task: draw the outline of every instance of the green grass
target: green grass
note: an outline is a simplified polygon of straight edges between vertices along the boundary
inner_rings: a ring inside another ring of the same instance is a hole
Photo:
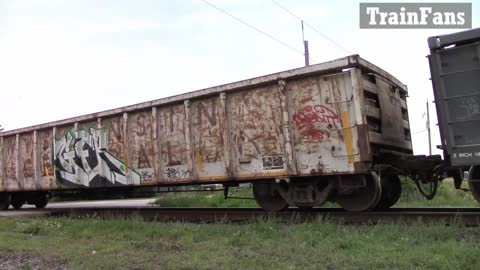
[[[223,191],[213,191],[191,192],[181,192],[169,193],[164,196],[159,197],[154,203],[165,207],[257,207],[255,200],[254,201],[251,187],[246,188],[231,188],[228,196],[242,197],[251,199],[224,199],[224,195]]]
[[[413,181],[404,179],[402,182],[402,194],[400,200],[395,206],[398,207],[479,207],[480,205],[473,197],[470,192],[465,192],[461,190],[456,190],[451,180],[447,179],[439,183],[438,191],[435,197],[431,200],[426,200],[418,191]],[[157,199],[154,203],[165,207],[255,207],[257,206],[254,200],[228,199],[224,199],[223,191],[215,191],[211,192],[204,192],[170,193]],[[229,196],[244,197],[253,197],[251,188],[245,188],[241,189],[232,189]],[[338,207],[333,203],[326,203],[324,207]],[[462,184],[466,185],[466,181]]]
[[[480,269],[480,247],[478,243],[480,236],[477,228],[464,228],[460,226],[446,226],[423,224],[408,225],[392,224],[383,224],[372,226],[355,226],[339,225],[329,221],[323,221],[295,224],[286,224],[270,220],[262,220],[248,224],[222,224],[148,223],[137,219],[127,220],[116,220],[51,218],[52,219],[0,219],[0,251],[4,252],[32,254],[39,257],[52,256],[57,257],[66,264],[67,269],[387,269]]]
[[[413,181],[407,180],[402,180],[402,195],[399,201],[396,205],[398,207],[420,206],[431,207],[480,207],[480,203],[475,200],[471,193],[455,189],[452,179],[445,179],[444,181],[440,182],[438,188],[436,196],[431,200],[426,200],[418,191]],[[468,184],[465,180],[462,184],[462,188],[468,188]]]

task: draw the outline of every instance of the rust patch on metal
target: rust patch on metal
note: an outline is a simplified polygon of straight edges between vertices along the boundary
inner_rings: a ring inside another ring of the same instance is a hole
[[[34,155],[33,157],[34,152],[33,133],[28,133],[20,135],[19,140],[19,165],[18,163],[19,169],[19,177],[18,181],[21,182],[22,188],[35,188],[34,175]]]
[[[108,128],[107,139],[107,150],[115,156],[119,158],[125,162],[126,161],[125,152],[126,152],[124,143],[125,141],[124,134],[123,129],[124,131],[124,120],[122,115],[119,116],[105,119],[102,120],[102,124]]]
[[[282,115],[280,109],[280,97],[275,85],[271,86],[238,93],[231,95],[230,103],[232,108],[233,140],[236,154],[238,159],[242,161],[246,161],[254,159],[261,159],[262,156],[281,155],[285,154],[285,144],[282,123]]]
[[[355,173],[367,173],[371,167],[371,162],[365,161],[354,162],[354,169]]]
[[[165,166],[172,166],[186,164],[185,133],[185,119],[184,104],[172,106],[159,109],[159,120],[160,134],[162,134],[161,142],[161,159]]]
[[[129,166],[133,168],[141,174],[142,180],[147,181],[152,181],[154,177],[154,160],[155,162],[154,153],[152,127],[152,115],[151,111],[145,111],[143,112],[129,114],[129,142],[131,149],[131,156],[129,162]]]
[[[222,128],[225,122],[225,109],[221,103],[220,96],[202,100],[198,100],[191,103],[190,108],[191,134],[192,138],[194,161],[194,169],[196,173],[195,177],[199,179],[204,179],[216,175],[223,175],[227,174],[226,158],[225,157],[226,137],[227,130]]]
[[[53,135],[52,130],[42,130],[44,131],[39,131],[37,135],[39,155],[39,170],[41,178],[35,180],[40,182],[39,186],[44,187],[49,187],[55,184],[54,178],[53,163],[53,155],[52,157],[53,149]]]
[[[3,161],[4,163],[4,187],[7,189],[13,188],[17,188],[19,185],[16,172],[17,170],[17,161],[16,163],[17,158],[16,137],[14,136],[10,136],[8,137],[4,137],[3,142],[3,151],[2,155],[4,159]]]
[[[24,134],[20,136],[20,157],[22,165],[22,175],[24,179],[27,178],[33,179],[34,175],[33,153],[33,134]]]
[[[224,160],[224,143],[222,133],[227,131],[220,130],[220,123],[221,121],[219,109],[220,105],[220,101],[218,97],[196,101],[191,104],[192,122],[192,127],[193,147],[196,158],[203,162],[209,163]]]
[[[361,125],[357,125],[357,134],[358,138],[357,141],[357,145],[359,149],[360,157],[360,161],[369,161],[372,159],[370,145],[368,137],[368,126],[367,124],[363,124]]]

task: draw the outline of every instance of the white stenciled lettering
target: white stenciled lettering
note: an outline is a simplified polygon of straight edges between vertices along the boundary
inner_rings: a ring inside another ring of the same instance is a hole
[[[468,158],[472,157],[472,153],[459,153],[459,157],[462,158]]]
[[[450,25],[456,25],[456,21],[455,17],[456,14],[452,12],[446,12],[442,15],[444,15],[444,19],[443,24]]]
[[[438,25],[443,25],[443,17],[442,13],[438,12],[434,12],[436,13],[433,13],[433,18],[432,20],[433,24]]]
[[[406,20],[405,16],[406,18],[405,8],[403,7],[401,7],[400,11],[401,11],[399,15],[400,17],[400,24],[404,25],[405,23],[406,25]]]
[[[430,13],[431,15],[432,11],[432,8],[430,7],[421,7],[419,8],[420,12],[421,16],[420,15],[420,20],[419,24],[424,25],[428,24],[427,23],[427,19]]]
[[[391,25],[398,25],[399,23],[398,17],[398,13],[396,12],[390,12],[388,15],[389,19],[388,17],[388,23]]]
[[[461,26],[471,25],[471,4],[465,3],[400,3],[360,3],[360,27],[373,28],[426,28],[430,27],[439,28],[450,28],[451,25],[455,28],[464,28]]]
[[[369,24],[372,25],[376,25],[376,14],[377,16],[379,12],[379,8],[377,7],[367,7],[366,12],[369,16],[370,14],[370,19]]]
[[[465,23],[465,14],[464,12],[461,12],[457,13],[457,24],[460,25],[464,25]]]
[[[388,18],[388,13],[384,12],[380,12],[380,23],[378,24],[382,25],[386,25],[387,24],[386,22],[387,16]]]
[[[410,25],[415,25],[419,23],[418,18],[418,13],[414,12],[408,12],[407,15],[408,21],[407,19],[407,24]]]

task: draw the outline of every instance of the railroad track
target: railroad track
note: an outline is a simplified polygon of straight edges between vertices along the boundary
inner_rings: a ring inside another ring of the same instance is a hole
[[[163,222],[170,221],[202,222],[206,223],[217,222],[247,222],[263,218],[273,218],[280,221],[291,222],[316,221],[329,221],[347,224],[373,224],[385,222],[410,223],[419,222],[442,224],[461,224],[467,226],[480,226],[480,208],[393,208],[386,211],[358,212],[347,212],[338,208],[316,208],[308,210],[301,210],[293,208],[281,212],[269,213],[259,208],[168,208],[147,206],[149,207],[94,207],[72,208],[60,208],[37,210],[36,212],[45,216],[90,217],[115,218],[123,218],[140,217],[146,220]]]

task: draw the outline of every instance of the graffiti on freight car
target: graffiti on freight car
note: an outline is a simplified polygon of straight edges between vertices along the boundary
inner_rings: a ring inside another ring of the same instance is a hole
[[[467,115],[467,117],[471,117],[473,115],[480,114],[480,98],[470,97],[466,97],[468,98],[463,98],[461,101],[461,106],[465,111]]]
[[[325,136],[324,135],[324,131],[317,129],[308,129],[310,130],[305,130],[301,132],[302,137],[305,139],[310,139],[316,141],[320,141],[324,140]]]
[[[293,115],[293,120],[296,126],[301,133],[303,139],[311,140],[315,141],[319,141],[324,140],[325,136],[329,136],[329,133],[321,130],[315,127],[315,123],[327,124],[327,128],[331,128],[332,124],[335,124],[336,122],[340,122],[338,115],[332,110],[322,105],[315,105],[313,106],[308,106],[304,107],[301,111]]]
[[[312,127],[314,123],[324,123],[331,124],[339,120],[338,116],[335,112],[328,108],[322,105],[315,105],[313,106],[308,106],[304,107],[302,111],[297,113],[293,115],[293,120],[299,129],[302,129],[306,127]]]
[[[164,172],[167,177],[169,181],[181,180],[182,179],[189,178],[190,176],[190,171],[188,170],[181,170],[174,168],[166,168],[165,172]]]
[[[146,151],[146,146],[142,144],[142,145],[139,146],[138,155],[138,167],[141,168],[151,168],[152,166],[150,163],[150,161]]]
[[[6,169],[6,176],[7,180],[11,180],[15,181],[17,180],[16,171],[16,159],[17,153],[15,137],[7,139],[4,139],[4,146],[3,146],[6,151],[6,159],[4,160]]]
[[[114,118],[109,121],[108,136],[108,149],[111,154],[117,156],[117,157],[122,155],[125,153],[124,140],[124,136],[123,132],[124,128],[124,119],[120,117],[116,117],[118,118]]]
[[[153,175],[151,171],[149,170],[144,170],[140,169],[137,171],[139,171],[141,175],[141,179],[152,179],[153,177]]]
[[[186,160],[185,139],[185,107],[182,105],[168,107],[160,111],[160,134],[162,134],[161,145],[161,160],[164,162],[165,166],[174,166],[182,164],[182,162]]]
[[[211,163],[212,162],[216,162],[223,159],[223,155],[224,151],[223,146],[224,145],[222,136],[223,130],[221,130],[220,124],[221,112],[216,113],[219,100],[211,98],[213,99],[199,101],[195,102],[191,108],[192,110],[192,114],[197,116],[195,121],[193,121],[192,130],[192,138],[195,155],[199,170],[203,171],[203,162]]]
[[[210,103],[207,107],[201,102],[197,103],[198,109],[197,118],[198,116],[197,123],[199,124],[203,123],[203,117],[206,117],[211,126],[216,126],[217,122],[216,105],[215,100],[212,99]]]
[[[132,114],[133,121],[130,125],[131,135],[129,141],[131,145],[130,147],[131,151],[130,162],[131,166],[135,167],[142,177],[142,180],[150,182],[154,181],[154,175],[153,160],[155,155],[154,146],[152,135],[153,135],[152,124],[151,126],[152,119],[150,114],[143,112]]]
[[[47,177],[47,180],[50,180],[50,176],[53,176],[53,168],[51,160],[52,160],[51,155],[52,151],[51,150],[51,138],[52,137],[48,136],[43,139],[43,140],[41,144],[41,151],[40,153],[42,177]]]
[[[22,168],[22,174],[24,178],[33,178],[34,176],[33,154],[33,141],[31,136],[22,136],[21,139],[21,152],[23,157]]]
[[[26,158],[23,162],[23,177],[26,178],[30,178],[34,177],[34,175],[33,162],[31,158]]]
[[[127,168],[127,165],[107,151],[105,148],[106,138],[106,129],[99,129],[90,128],[87,130],[79,130],[75,132],[76,136],[69,131],[66,132],[64,136],[55,141],[55,164],[58,171],[58,181],[63,185],[70,187],[83,186],[96,187],[116,185],[135,184],[140,184],[141,180],[140,174],[134,170]]]

